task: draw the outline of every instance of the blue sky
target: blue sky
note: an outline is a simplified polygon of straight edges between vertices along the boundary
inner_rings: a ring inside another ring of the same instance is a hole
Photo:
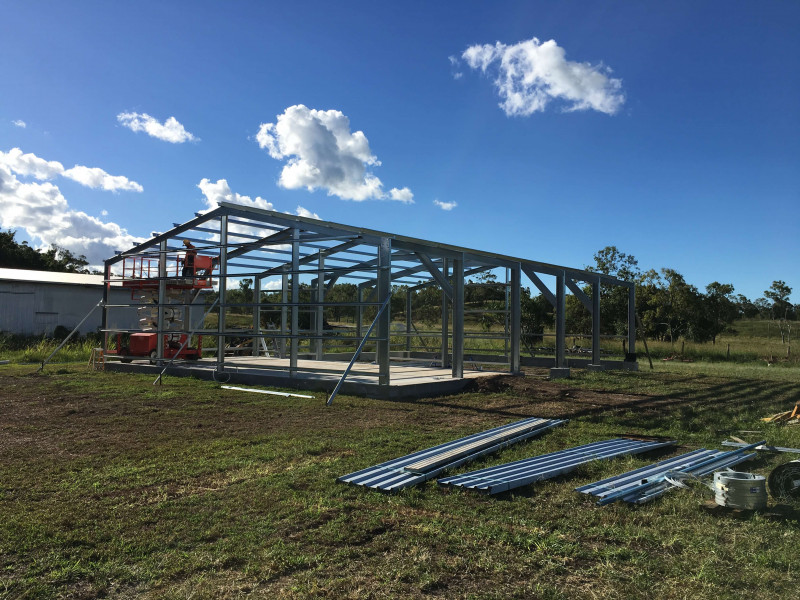
[[[737,291],[755,300],[776,279],[786,280],[800,299],[800,2],[406,2],[393,4],[370,2],[237,2],[0,2],[0,65],[3,74],[0,107],[0,224],[36,244],[59,243],[97,260],[131,240],[185,221],[221,196],[295,213],[301,208],[324,219],[576,267],[590,265],[594,252],[609,244],[637,257],[642,268],[673,267],[700,288],[713,281],[733,283]],[[512,64],[531,85],[505,87],[502,58],[527,57]],[[316,143],[338,126],[347,151]],[[145,125],[149,115],[152,133],[177,140],[184,130],[195,139],[171,142],[125,125]],[[170,116],[178,122],[170,131],[158,133]]]

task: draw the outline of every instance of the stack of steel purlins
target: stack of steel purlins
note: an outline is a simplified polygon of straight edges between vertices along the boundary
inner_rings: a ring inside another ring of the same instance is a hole
[[[418,484],[435,477],[447,469],[451,469],[482,456],[499,450],[510,445],[538,435],[568,421],[557,419],[543,419],[534,417],[489,430],[402,457],[338,478],[339,482],[363,486],[383,491],[395,491]]]
[[[676,441],[657,442],[621,438],[591,443],[573,448],[467,473],[437,480],[440,486],[465,488],[491,494],[496,494],[520,487],[540,480],[549,479],[570,472],[582,464],[597,460],[610,458],[621,455],[641,453],[673,445]]]
[[[630,503],[641,504],[662,495],[674,486],[666,478],[685,475],[699,477],[740,463],[756,455],[744,453],[765,442],[762,441],[730,452],[701,449],[656,463],[639,469],[576,488],[576,491],[593,495],[599,498],[598,505],[609,504],[617,500],[623,500]]]

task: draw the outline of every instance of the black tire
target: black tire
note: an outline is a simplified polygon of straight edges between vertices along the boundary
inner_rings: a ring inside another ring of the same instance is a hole
[[[158,357],[157,350],[152,350],[154,351],[151,351],[149,356],[150,358],[150,364],[153,365],[157,364]]]

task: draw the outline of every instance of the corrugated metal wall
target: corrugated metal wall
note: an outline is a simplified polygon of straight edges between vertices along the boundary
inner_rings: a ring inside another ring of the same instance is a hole
[[[24,335],[52,335],[55,328],[60,325],[71,331],[102,297],[102,286],[94,286],[4,281],[0,281],[0,332]],[[138,319],[134,310],[118,310],[114,316],[117,327],[137,327]],[[102,310],[98,310],[82,325],[80,335],[95,331],[101,326]],[[130,303],[130,292],[120,289],[112,289],[111,303]]]

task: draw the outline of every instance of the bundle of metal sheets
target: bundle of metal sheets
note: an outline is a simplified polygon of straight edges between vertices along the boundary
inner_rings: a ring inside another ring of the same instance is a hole
[[[566,420],[538,418],[534,417],[485,431],[402,457],[338,478],[339,482],[363,486],[387,492],[395,491],[418,484],[435,477],[447,469],[451,469],[482,456],[499,450],[510,445],[538,435],[556,426],[566,423]]]
[[[599,498],[598,505],[605,505],[620,499],[631,503],[640,504],[660,496],[675,486],[666,479],[671,475],[687,475],[698,477],[738,464],[756,455],[744,453],[765,442],[759,442],[730,452],[700,449],[616,476],[577,488],[576,491],[593,495]]]
[[[674,445],[675,441],[658,442],[624,438],[617,438],[588,444],[539,456],[437,480],[439,485],[465,488],[491,494],[496,494],[520,487],[537,481],[551,478],[570,472],[582,464],[596,460],[611,458],[619,455],[636,454]]]

